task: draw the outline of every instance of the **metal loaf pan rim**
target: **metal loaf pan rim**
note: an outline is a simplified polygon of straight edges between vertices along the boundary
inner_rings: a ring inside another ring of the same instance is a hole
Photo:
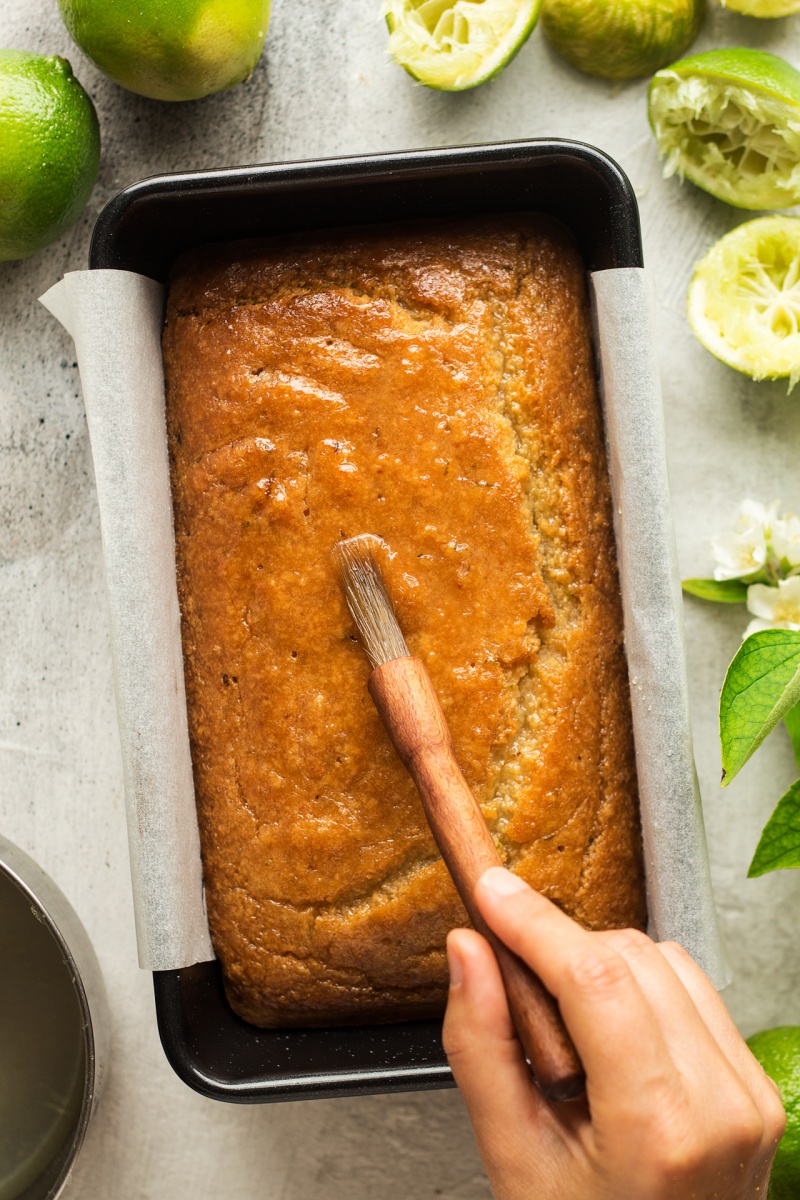
[[[90,269],[126,269],[164,281],[175,258],[194,245],[301,229],[316,229],[477,212],[548,211],[572,229],[589,270],[643,266],[638,207],[627,176],[607,154],[587,144],[559,139],[531,140],[157,175],[128,186],[106,205],[95,224],[90,251]],[[227,1005],[216,960],[180,970],[153,972],[157,1021],[163,1048],[173,1069],[187,1085],[206,1097],[239,1104],[435,1089],[454,1085],[441,1045],[441,1020],[338,1029],[260,1030],[239,1019]]]

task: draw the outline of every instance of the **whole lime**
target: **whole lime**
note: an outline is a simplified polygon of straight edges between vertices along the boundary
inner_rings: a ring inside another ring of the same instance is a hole
[[[777,1150],[770,1179],[769,1200],[796,1200],[800,1193],[800,1026],[783,1026],[757,1033],[748,1040],[747,1044],[766,1072],[779,1087],[787,1118],[786,1130]]]
[[[100,150],[99,126],[93,103],[73,75],[68,60],[26,52],[0,49],[0,262],[23,258],[38,252],[62,234],[77,219],[89,196],[97,176]]]
[[[112,0],[59,0],[62,16],[73,39],[103,72],[127,89],[153,99],[172,101],[193,100],[233,86],[249,78],[262,52],[269,19],[270,0]]]
[[[570,65],[583,72],[616,81],[624,81],[650,74],[669,63],[689,46],[698,33],[704,14],[704,0],[543,0],[542,27],[549,42]]]

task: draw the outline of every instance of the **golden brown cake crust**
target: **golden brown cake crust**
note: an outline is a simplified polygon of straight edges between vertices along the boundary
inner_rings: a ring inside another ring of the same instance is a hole
[[[512,216],[209,247],[186,256],[173,274],[163,343],[189,717],[210,926],[232,1006],[246,1019],[265,1026],[396,1020],[441,1012],[446,992],[445,934],[465,916],[425,823],[418,798],[380,723],[367,691],[368,668],[337,583],[331,549],[342,534],[377,533],[391,548],[386,577],[411,651],[425,661],[440,696],[458,755],[508,865],[590,928],[644,924],[645,912],[630,711],[605,455],[596,393],[582,262],[561,227],[543,218]]]

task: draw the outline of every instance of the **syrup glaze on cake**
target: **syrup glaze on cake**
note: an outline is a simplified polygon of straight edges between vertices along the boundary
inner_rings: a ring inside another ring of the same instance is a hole
[[[184,256],[172,274],[163,344],[189,718],[210,925],[232,1006],[245,1018],[263,1026],[389,1021],[440,1013],[446,994],[445,934],[466,918],[426,825],[416,792],[385,734],[366,688],[369,668],[341,595],[331,548],[340,537],[374,532],[387,542],[386,580],[411,652],[424,659],[440,696],[463,772],[475,790],[505,863],[589,928],[643,926],[646,919],[627,673],[602,426],[595,383],[583,265],[562,227],[545,218],[515,216],[353,231],[208,247]]]

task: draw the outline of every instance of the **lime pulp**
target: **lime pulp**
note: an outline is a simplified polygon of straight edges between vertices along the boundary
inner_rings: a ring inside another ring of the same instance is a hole
[[[800,218],[778,215],[752,220],[734,229],[717,242],[695,268],[687,299],[687,314],[692,331],[710,352],[729,366],[755,379],[789,378],[790,391],[800,377]]]
[[[665,175],[679,174],[718,198],[736,206],[749,209],[784,208],[800,202],[800,72],[774,54],[743,48],[707,52],[681,60],[656,74],[649,89],[649,118],[660,151],[665,160]]]

